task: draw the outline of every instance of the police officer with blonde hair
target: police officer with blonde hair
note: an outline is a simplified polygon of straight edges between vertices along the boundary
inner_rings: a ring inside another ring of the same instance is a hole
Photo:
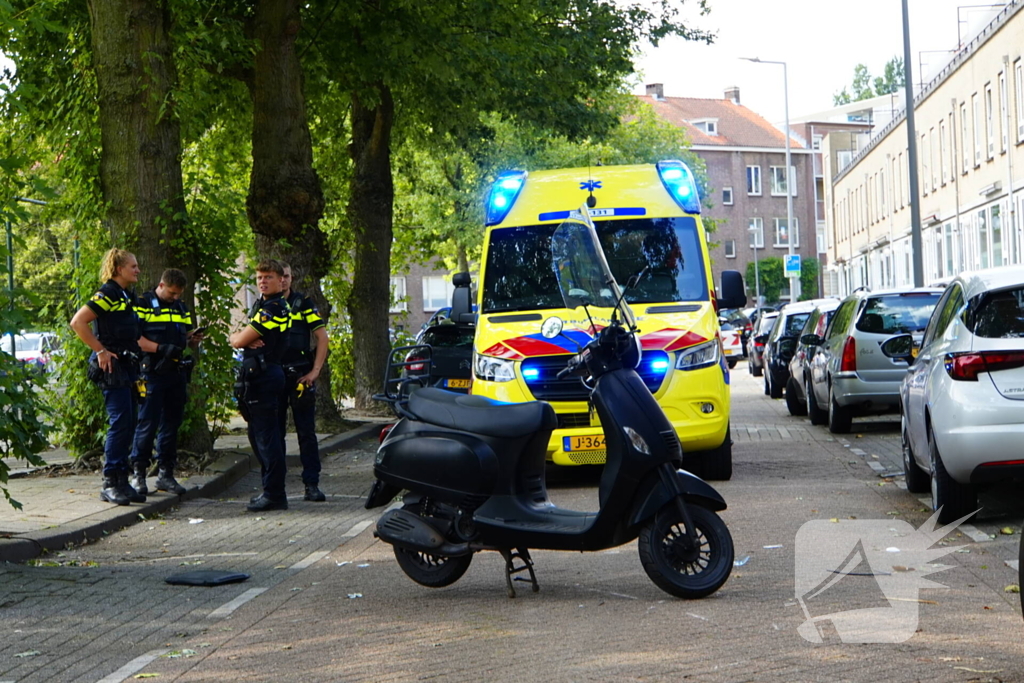
[[[135,491],[129,483],[129,454],[136,425],[138,366],[140,328],[135,308],[136,298],[129,288],[137,282],[140,270],[135,255],[114,247],[104,255],[101,270],[102,287],[73,316],[70,326],[81,340],[92,349],[89,365],[89,376],[102,390],[109,423],[104,449],[103,482],[100,494],[101,499],[119,505],[146,501],[145,496]]]

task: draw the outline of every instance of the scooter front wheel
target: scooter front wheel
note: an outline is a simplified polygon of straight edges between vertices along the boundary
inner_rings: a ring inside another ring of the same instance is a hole
[[[394,552],[397,562],[405,574],[415,582],[427,587],[436,588],[448,586],[459,580],[470,566],[473,554],[457,557],[453,557],[427,554],[423,552],[400,548],[396,546]]]
[[[687,543],[685,526],[676,504],[672,502],[664,507],[641,531],[638,542],[641,563],[649,578],[660,588],[671,595],[686,599],[703,598],[717,591],[728,579],[733,565],[734,549],[731,535],[726,525],[715,512],[696,506],[688,507],[696,532],[696,545],[692,547]]]

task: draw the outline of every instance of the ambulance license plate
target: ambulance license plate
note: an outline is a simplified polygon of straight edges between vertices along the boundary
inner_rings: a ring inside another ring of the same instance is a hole
[[[589,435],[564,437],[563,442],[563,450],[567,452],[574,451],[585,451],[606,449],[605,438],[603,434],[597,435]]]

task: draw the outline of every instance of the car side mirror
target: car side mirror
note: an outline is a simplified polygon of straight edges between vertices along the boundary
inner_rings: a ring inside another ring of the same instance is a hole
[[[724,270],[721,275],[721,295],[717,301],[718,309],[724,309],[741,308],[745,306],[747,301],[742,275],[739,271],[733,270]]]
[[[884,355],[895,360],[901,360],[906,362],[910,365],[912,365],[915,357],[913,336],[909,334],[901,334],[890,338],[881,344],[880,349]]]
[[[769,335],[767,334],[763,334],[755,337],[754,339],[755,343],[763,345],[768,341]]]
[[[822,338],[818,335],[811,333],[805,334],[800,337],[800,343],[807,346],[820,346],[823,342]]]

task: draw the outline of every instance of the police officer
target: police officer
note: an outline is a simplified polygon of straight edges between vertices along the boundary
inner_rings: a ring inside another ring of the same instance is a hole
[[[140,270],[135,256],[129,252],[114,248],[105,253],[101,268],[101,277],[105,282],[86,304],[77,311],[70,322],[70,326],[81,340],[93,350],[89,362],[89,376],[100,388],[103,394],[109,425],[104,450],[103,482],[100,494],[101,499],[119,505],[146,501],[145,496],[135,491],[128,482],[130,451],[136,423],[139,338],[140,331],[135,308],[135,296],[128,288],[137,282]]]
[[[286,510],[288,506],[285,490],[286,465],[280,428],[280,413],[283,409],[284,388],[285,380],[281,362],[286,346],[286,337],[291,321],[291,312],[283,296],[284,265],[277,260],[263,259],[257,267],[257,287],[262,296],[246,327],[232,334],[229,341],[233,348],[243,349],[243,361],[239,380],[245,386],[239,401],[245,404],[240,406],[247,415],[250,442],[254,444],[263,469],[263,492],[249,504],[248,510],[254,512]]]
[[[186,394],[193,356],[182,356],[187,346],[196,352],[203,334],[194,332],[191,313],[180,299],[187,284],[186,275],[179,269],[167,269],[163,273],[155,290],[146,292],[139,298],[137,309],[142,328],[142,335],[139,344],[144,353],[141,364],[142,376],[146,383],[147,397],[141,407],[130,460],[133,473],[130,483],[139,493],[148,494],[146,479],[155,439],[158,465],[158,474],[155,489],[181,495],[187,490],[177,482],[174,476],[177,458],[177,437],[184,413]]]
[[[326,359],[329,343],[325,325],[314,302],[303,294],[291,290],[292,270],[288,264],[284,264],[283,288],[285,298],[291,310],[291,323],[283,363],[286,379],[285,389],[286,401],[280,416],[280,425],[283,443],[286,426],[288,407],[290,405],[298,439],[305,501],[322,502],[327,499],[318,486],[321,466],[315,429],[315,384]],[[311,342],[314,338],[316,342],[315,351],[311,351]]]

